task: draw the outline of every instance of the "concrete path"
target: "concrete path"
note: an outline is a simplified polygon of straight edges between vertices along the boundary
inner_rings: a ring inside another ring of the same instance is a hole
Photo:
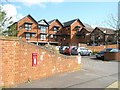
[[[104,61],[95,59],[95,56],[89,56],[91,57],[85,56],[83,56],[82,59],[83,69],[79,71],[69,72],[61,74],[46,78],[39,80],[33,81],[29,83],[26,83],[18,85],[12,88],[105,88],[109,86],[111,84],[116,81],[118,81],[118,62],[114,61]]]

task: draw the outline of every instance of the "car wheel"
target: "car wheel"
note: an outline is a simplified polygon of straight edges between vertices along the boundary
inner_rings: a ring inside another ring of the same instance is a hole
[[[91,51],[88,55],[89,56],[93,55],[92,54]]]
[[[79,51],[78,55],[82,55]]]

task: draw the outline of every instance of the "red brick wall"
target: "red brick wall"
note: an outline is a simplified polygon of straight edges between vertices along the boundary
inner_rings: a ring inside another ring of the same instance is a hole
[[[106,48],[115,48],[119,47],[115,44],[116,45],[110,45],[98,46],[86,46],[86,48],[90,49],[90,50],[98,52]]]
[[[76,70],[81,69],[81,64],[78,64],[78,60],[77,57],[69,57],[57,54],[52,51],[49,51],[44,48],[38,47],[32,44],[27,43],[23,41],[20,41],[16,39],[12,40],[4,39],[0,39],[0,73],[1,71],[0,76],[1,77],[3,78],[0,78],[0,87],[3,86],[11,86],[25,82],[26,82],[29,80],[34,80],[50,76],[60,73]],[[36,66],[32,66],[32,53],[38,53],[38,65]]]

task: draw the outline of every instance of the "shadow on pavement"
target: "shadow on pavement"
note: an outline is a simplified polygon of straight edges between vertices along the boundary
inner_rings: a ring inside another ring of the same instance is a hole
[[[103,60],[103,59],[91,58],[89,59],[94,60]]]

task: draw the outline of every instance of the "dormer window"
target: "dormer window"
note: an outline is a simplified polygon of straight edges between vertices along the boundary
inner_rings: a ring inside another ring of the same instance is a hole
[[[32,23],[25,23],[25,29],[28,30],[32,30]]]

